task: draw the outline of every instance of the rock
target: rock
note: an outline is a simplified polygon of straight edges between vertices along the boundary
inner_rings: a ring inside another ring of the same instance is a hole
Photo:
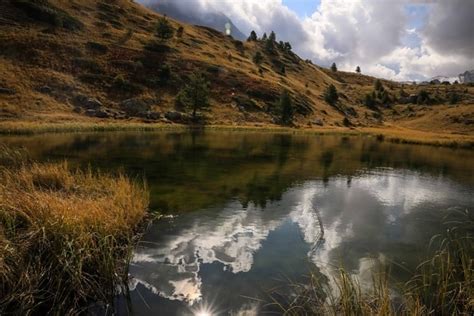
[[[156,120],[160,119],[161,115],[161,113],[157,112],[149,111],[147,112],[146,113],[146,117],[147,119]]]
[[[151,109],[150,105],[146,102],[144,100],[138,99],[127,99],[120,104],[121,109],[127,113],[128,115],[133,116],[146,117],[146,113],[150,111]]]
[[[8,88],[0,87],[0,88],[0,94],[14,94],[17,92],[15,91],[17,90]]]
[[[180,122],[182,119],[182,113],[180,112],[174,111],[170,111],[165,113],[165,118],[173,122]]]
[[[319,126],[323,126],[323,121],[320,119],[317,119],[313,120],[312,124],[318,125]]]
[[[417,98],[419,97],[415,94],[410,94],[408,98],[409,99],[409,103],[411,103],[416,104],[417,102]]]
[[[88,109],[87,111],[86,109],[85,115],[92,117],[102,118],[106,118],[110,117],[109,113],[107,113],[107,111],[100,109],[94,110],[96,109]]]
[[[38,88],[38,91],[45,94],[49,94],[53,91],[52,90],[49,86],[42,86]]]
[[[102,103],[98,100],[94,98],[90,98],[86,96],[82,95],[78,95],[74,98],[73,102],[78,106],[88,109],[99,109],[101,106],[102,108]]]
[[[348,107],[346,111],[348,115],[355,117],[359,116],[357,114],[357,113],[353,107]]]

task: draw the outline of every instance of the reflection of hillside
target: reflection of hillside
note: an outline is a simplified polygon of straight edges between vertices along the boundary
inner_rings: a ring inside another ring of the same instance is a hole
[[[231,201],[223,207],[182,214],[173,220],[171,227],[168,222],[158,222],[149,231],[142,246],[137,249],[130,272],[135,278],[134,285],[140,283],[162,297],[191,304],[205,297],[206,282],[224,283],[227,289],[241,290],[239,281],[258,279],[260,286],[275,286],[271,282],[280,271],[280,267],[289,266],[300,274],[307,271],[307,265],[297,258],[307,258],[332,281],[333,267],[343,266],[364,281],[370,280],[372,267],[379,261],[392,260],[413,266],[432,235],[440,230],[441,219],[451,206],[466,207],[474,203],[474,199],[465,188],[452,182],[421,176],[417,173],[389,171],[366,174],[354,177],[349,186],[345,177],[333,178],[326,186],[322,181],[312,180],[286,190],[278,202],[268,202],[263,210],[250,202],[245,210],[239,202]],[[290,249],[286,248],[281,251],[281,240],[271,239],[272,233],[283,234],[285,239],[291,240]],[[218,268],[212,270],[212,282],[203,277],[203,267],[217,264]],[[324,242],[315,247],[320,240],[322,231],[320,221],[324,222]],[[239,274],[238,278],[231,278],[228,274]],[[298,229],[293,231],[289,222]],[[264,270],[266,277],[261,276]]]
[[[34,156],[52,159],[66,157],[85,166],[90,163],[103,169],[115,169],[122,166],[133,175],[145,175],[152,192],[152,207],[165,211],[187,211],[215,205],[222,205],[230,198],[236,198],[244,205],[252,203],[263,207],[267,202],[279,200],[284,192],[296,183],[312,179],[323,179],[327,183],[328,179],[336,175],[344,175],[350,178],[366,170],[379,167],[417,170],[435,175],[445,175],[459,181],[470,183],[474,182],[473,152],[469,151],[378,142],[373,138],[255,133],[208,132],[204,133],[166,132],[155,133],[120,133],[53,134],[29,137],[23,136],[2,137],[0,141],[15,145],[23,145],[29,148]]]

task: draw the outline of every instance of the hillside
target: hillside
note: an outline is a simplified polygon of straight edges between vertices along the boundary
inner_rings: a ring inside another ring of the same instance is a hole
[[[233,125],[267,125],[279,123],[279,110],[277,104],[283,90],[289,90],[295,109],[294,125],[302,127],[347,127],[397,126],[405,128],[472,135],[474,131],[474,87],[463,85],[404,85],[382,79],[384,96],[376,94],[373,104],[367,105],[364,95],[373,93],[375,78],[354,73],[332,72],[306,61],[275,43],[275,53],[268,53],[264,41],[241,42],[210,28],[190,25],[170,19],[173,29],[183,28],[183,34],[161,42],[153,35],[160,15],[131,1],[123,0],[91,1],[13,0],[0,2],[0,118],[4,121],[58,122],[63,121],[138,121],[168,123],[190,123],[190,115],[176,104],[175,98],[193,72],[203,72],[210,82],[211,94],[211,108],[203,114],[207,124]],[[324,100],[323,93],[330,84],[336,85],[339,98],[332,106]],[[258,67],[252,59],[258,51],[263,55],[263,62]]]

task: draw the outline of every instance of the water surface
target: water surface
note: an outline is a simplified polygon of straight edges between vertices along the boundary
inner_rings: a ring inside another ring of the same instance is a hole
[[[122,170],[138,180],[145,178],[151,192],[151,209],[169,215],[152,225],[137,249],[131,267],[131,309],[135,315],[194,315],[204,310],[211,310],[216,314],[263,313],[263,301],[268,300],[272,288],[286,294],[285,280],[305,282],[309,270],[318,275],[323,283],[331,284],[335,269],[342,266],[365,282],[369,282],[378,265],[396,263],[392,268],[393,282],[402,281],[426,253],[430,237],[447,229],[442,219],[452,211],[470,209],[474,206],[474,151],[388,143],[369,137],[353,137],[230,132],[161,132],[157,133],[106,133],[56,134],[36,136],[1,137],[0,141],[15,146],[26,146],[35,158],[43,160],[60,160],[67,158],[74,165],[85,167],[89,165],[111,172]]]

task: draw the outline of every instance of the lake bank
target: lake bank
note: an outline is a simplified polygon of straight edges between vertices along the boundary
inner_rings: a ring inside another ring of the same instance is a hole
[[[75,122],[71,121],[51,122],[25,121],[3,121],[0,125],[0,134],[7,135],[28,135],[44,133],[85,132],[126,131],[144,131],[177,130],[202,129],[207,130],[240,131],[253,131],[277,133],[304,133],[320,135],[364,135],[377,137],[377,139],[397,143],[417,144],[424,145],[473,149],[474,147],[474,135],[463,134],[443,133],[410,129],[395,126],[365,127],[300,127],[294,128],[265,124],[233,125],[201,125],[197,126],[176,124],[148,123],[135,121],[131,122],[111,122],[110,121],[85,121]]]

